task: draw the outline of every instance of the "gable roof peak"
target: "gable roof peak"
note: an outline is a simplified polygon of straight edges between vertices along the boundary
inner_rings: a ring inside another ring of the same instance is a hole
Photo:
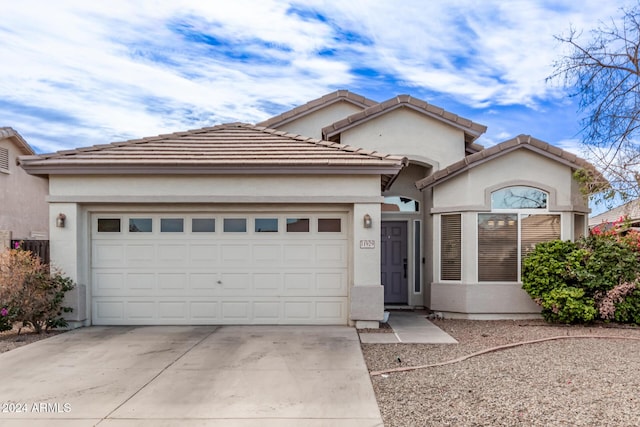
[[[17,131],[11,127],[0,127],[0,139],[8,138],[12,139],[18,148],[26,155],[34,155],[35,151]]]
[[[401,94],[375,105],[369,107],[360,112],[351,115],[330,125],[323,128],[322,132],[324,139],[329,139],[333,136],[374,118],[392,111],[398,108],[408,108],[462,130],[465,135],[465,143],[470,144],[486,131],[487,127],[447,111],[441,108],[407,94]]]
[[[330,105],[337,102],[347,102],[364,109],[377,104],[377,102],[345,89],[340,89],[313,100],[261,122],[257,123],[258,126],[271,127],[277,127]]]
[[[431,175],[416,182],[415,185],[420,190],[437,185],[463,172],[480,165],[488,161],[519,149],[527,149],[534,152],[563,164],[575,170],[584,169],[592,173],[596,180],[604,182],[604,178],[591,163],[571,153],[560,148],[526,134],[521,134],[511,139],[507,140],[478,152],[467,156],[463,159],[450,165],[443,169],[437,171]]]

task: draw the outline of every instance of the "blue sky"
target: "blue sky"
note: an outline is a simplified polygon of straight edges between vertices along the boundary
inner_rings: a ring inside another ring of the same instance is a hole
[[[564,48],[552,36],[568,32],[570,25],[585,32],[619,14],[619,8],[635,2],[590,0],[471,1],[317,0],[289,1],[253,0],[215,1],[190,0],[124,1],[21,0],[0,2],[0,114],[0,126],[14,127],[39,153],[179,131],[234,121],[255,123],[338,89],[347,89],[381,102],[398,94],[409,94],[489,127],[479,143],[489,146],[524,132],[580,154],[576,106],[559,85],[544,82]]]

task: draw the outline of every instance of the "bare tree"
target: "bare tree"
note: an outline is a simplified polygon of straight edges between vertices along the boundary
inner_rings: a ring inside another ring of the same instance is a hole
[[[570,52],[554,63],[554,73],[548,80],[561,78],[566,88],[570,88],[572,96],[578,99],[579,111],[584,114],[581,124],[582,141],[587,149],[589,158],[608,180],[610,185],[607,197],[618,195],[625,199],[640,197],[640,67],[639,63],[640,39],[640,3],[630,9],[621,9],[622,17],[619,21],[612,19],[610,24],[601,23],[599,27],[589,32],[590,41],[583,44],[580,40],[581,34],[572,28],[567,36],[556,36],[557,40],[570,47]],[[602,183],[589,183],[600,188]]]

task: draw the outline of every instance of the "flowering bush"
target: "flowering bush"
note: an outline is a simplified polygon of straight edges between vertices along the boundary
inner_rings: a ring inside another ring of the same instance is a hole
[[[625,218],[621,218],[612,224],[607,224],[593,229],[590,235],[576,242],[552,241],[538,244],[535,248],[523,261],[522,274],[523,289],[542,307],[542,315],[548,322],[579,323],[590,322],[597,319],[629,323],[640,323],[640,234],[630,229]]]
[[[41,263],[40,259],[29,251],[24,251],[17,248],[0,253],[0,306],[0,328],[11,329],[14,322],[19,322],[24,326],[30,326],[38,333],[53,328],[66,326],[66,322],[62,316],[63,312],[70,312],[71,308],[62,306],[65,293],[73,288],[73,283],[69,278],[56,271],[51,272],[48,265]]]

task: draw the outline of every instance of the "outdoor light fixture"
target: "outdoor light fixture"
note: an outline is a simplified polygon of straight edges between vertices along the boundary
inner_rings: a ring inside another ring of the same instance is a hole
[[[63,228],[65,227],[66,214],[61,213],[57,216],[56,221],[56,227]]]
[[[371,228],[372,226],[372,219],[370,215],[369,214],[365,214],[363,219],[364,227],[365,228]]]

